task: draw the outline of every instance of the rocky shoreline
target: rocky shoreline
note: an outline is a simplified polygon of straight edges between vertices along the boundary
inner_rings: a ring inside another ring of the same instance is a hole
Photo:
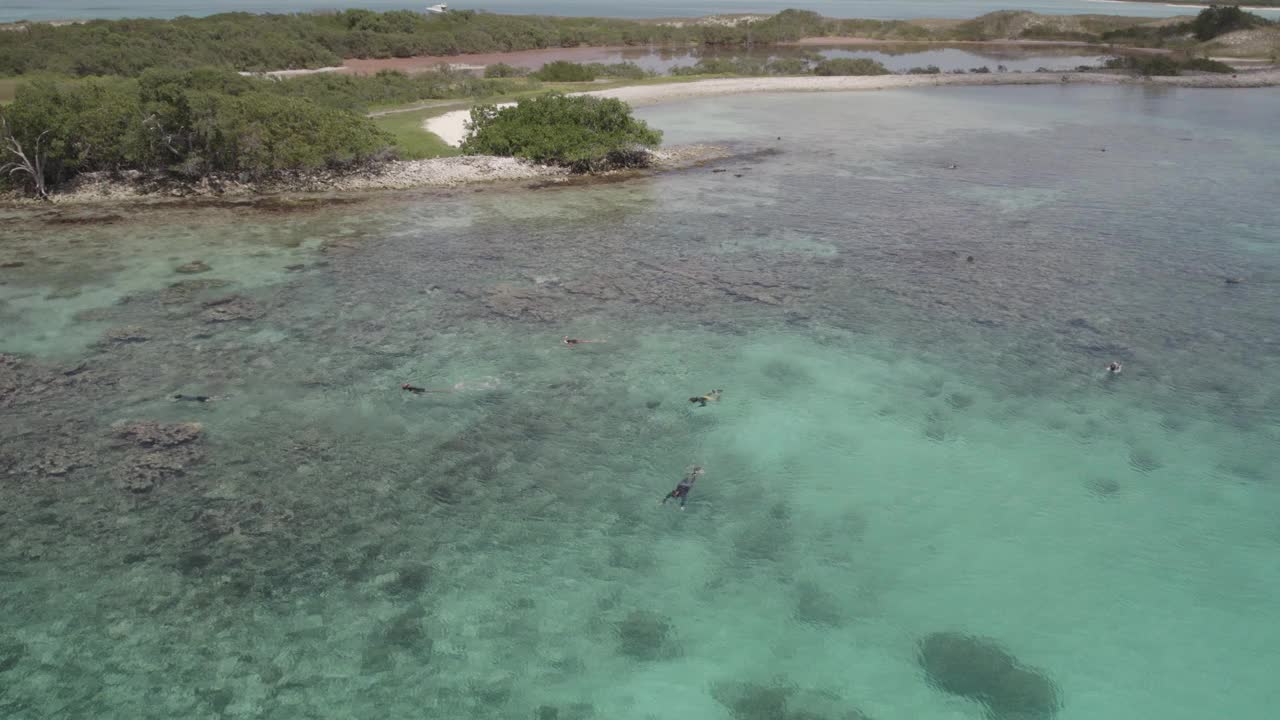
[[[388,161],[352,169],[283,174],[257,180],[215,175],[192,180],[166,175],[130,171],[114,173],[86,173],[52,196],[54,204],[83,204],[171,199],[230,198],[266,195],[397,190],[421,188],[447,188],[485,183],[491,184],[529,181],[566,182],[574,177],[566,168],[535,164],[513,158],[485,156],[466,156],[407,161]],[[658,149],[651,152],[651,167],[637,172],[659,172],[679,169],[729,157],[733,154],[728,147],[713,145],[691,145]],[[18,196],[11,196],[3,200],[25,204],[40,201]]]

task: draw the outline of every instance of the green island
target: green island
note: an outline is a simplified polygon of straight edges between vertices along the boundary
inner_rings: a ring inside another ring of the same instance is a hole
[[[755,50],[821,39],[909,43],[1065,43],[1104,47],[1114,57],[1102,66],[1076,70],[1168,77],[1185,72],[1234,73],[1234,67],[1209,56],[1235,50],[1279,61],[1280,26],[1234,6],[1215,6],[1173,21],[1105,16],[1045,16],[1005,10],[966,21],[885,21],[826,18],[809,11],[787,10],[766,18],[710,18],[696,23],[512,16],[469,11],[424,15],[407,11],[375,12],[365,10],[287,15],[224,14],[201,18],[17,25],[0,34],[0,190],[46,198],[83,174],[134,172],[192,182],[218,177],[248,181],[322,171],[342,174],[398,160],[417,160],[463,154],[506,155],[583,172],[645,164],[636,147],[653,147],[659,141],[640,130],[624,102],[552,96],[564,112],[546,113],[499,110],[497,103],[519,103],[541,95],[735,77],[841,77],[890,75],[884,64],[869,58],[824,58],[820,54],[709,56],[662,76],[630,63],[549,62],[535,71],[501,61],[486,63],[482,74],[442,61],[423,71],[320,72],[353,60],[435,57],[443,59],[536,49],[649,46]],[[422,127],[426,118],[486,102],[470,119],[501,124],[511,134],[554,136],[564,141],[555,152],[518,150],[503,142],[449,143]],[[624,133],[563,131],[591,127],[604,111],[628,129]],[[903,70],[904,75],[942,75],[937,66]],[[968,72],[990,74],[986,66]]]

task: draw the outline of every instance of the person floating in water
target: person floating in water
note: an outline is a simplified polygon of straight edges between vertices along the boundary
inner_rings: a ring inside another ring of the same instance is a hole
[[[671,499],[676,498],[680,500],[680,506],[683,511],[687,500],[688,495],[695,481],[705,472],[701,466],[693,466],[675,488],[663,498],[660,504],[664,504]]]
[[[214,397],[201,395],[188,395],[179,393],[171,396],[170,399],[174,401],[189,401],[205,403],[215,399]]]
[[[572,338],[566,335],[562,339],[563,344],[570,347],[581,344],[604,343],[604,340],[589,340],[574,338]]]
[[[1122,369],[1122,364],[1117,361],[1111,361],[1107,367],[1108,372],[1112,375],[1117,375],[1121,373]]]
[[[401,385],[401,389],[414,394],[435,393],[445,393],[452,392],[454,389],[434,389],[418,387],[407,383]]]
[[[699,404],[700,407],[705,407],[708,402],[717,402],[721,399],[722,389],[715,389],[704,395],[689,398],[689,402]]]

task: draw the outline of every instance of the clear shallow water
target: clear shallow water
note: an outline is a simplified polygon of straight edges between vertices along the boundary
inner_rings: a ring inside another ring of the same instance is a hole
[[[310,211],[199,209],[143,213],[135,220],[77,226],[7,210],[0,260],[27,265],[0,271],[1,352],[32,354],[18,394],[4,365],[0,479],[0,712],[11,718],[413,717],[558,718],[757,718],[769,704],[730,712],[736,682],[791,688],[787,709],[827,718],[980,718],[979,707],[928,685],[914,656],[921,637],[945,630],[988,636],[1057,684],[1062,720],[1264,718],[1276,704],[1280,428],[1275,312],[1280,274],[1275,93],[1063,87],[740,97],[642,109],[673,143],[731,138],[779,152],[724,166],[583,189],[394,194]],[[202,421],[204,459],[138,497],[114,487],[113,471],[134,452],[113,446],[109,425],[119,420]],[[254,302],[257,319],[210,324],[201,302],[234,292]],[[685,512],[656,505],[691,462],[707,467]],[[174,266],[199,257],[226,286],[172,288]],[[83,446],[85,465],[59,477],[22,467]],[[104,330],[131,324],[148,341],[97,346]],[[171,392],[230,395],[210,405],[165,402]],[[463,388],[455,394],[406,396],[399,383]],[[685,397],[722,386],[720,406],[692,409]],[[609,343],[567,351],[556,339],[565,332]],[[1111,381],[1100,370],[1115,357],[1127,368]]]
[[[1088,0],[811,0],[799,3],[788,3],[771,0],[701,0],[683,3],[660,0],[653,2],[622,3],[593,0],[486,0],[482,2],[458,2],[449,4],[456,9],[482,9],[494,12],[565,15],[585,15],[631,17],[691,17],[722,13],[775,12],[791,7],[814,10],[829,16],[880,19],[938,18],[967,18],[1002,9],[1019,9],[1052,14],[1088,13],[1156,17],[1196,13],[1198,9],[1153,3],[1123,3]],[[130,0],[126,2],[104,2],[100,0],[53,0],[44,3],[16,0],[0,8],[0,22],[29,19],[149,17],[173,17],[183,15],[204,15],[225,12],[298,12],[333,9],[335,4],[326,0],[221,0],[197,5],[175,0]],[[421,3],[376,0],[357,4],[372,10],[412,9],[419,10],[429,3]],[[1280,9],[1256,11],[1265,14],[1280,14]]]

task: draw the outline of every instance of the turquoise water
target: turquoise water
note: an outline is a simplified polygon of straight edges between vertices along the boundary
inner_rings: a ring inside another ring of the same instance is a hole
[[[883,19],[930,18],[968,18],[996,10],[1017,9],[1054,14],[1092,13],[1152,17],[1193,14],[1199,10],[1156,3],[1121,3],[1096,0],[810,0],[791,4],[774,0],[700,0],[682,3],[665,0],[631,3],[604,2],[599,0],[485,0],[481,2],[457,2],[448,4],[455,9],[481,9],[494,12],[560,15],[586,15],[628,17],[689,17],[723,13],[772,13],[791,7],[814,10],[829,16]],[[28,19],[151,17],[197,16],[225,12],[300,12],[331,9],[343,6],[324,0],[217,0],[199,5],[175,0],[133,0],[110,2],[102,0],[52,0],[42,3],[18,0],[0,8],[0,22]],[[376,10],[410,9],[419,10],[432,3],[376,0],[356,4],[360,7]],[[1277,14],[1280,10],[1259,10],[1263,14]]]
[[[7,718],[707,718],[1181,720],[1270,717],[1277,702],[1280,509],[1280,364],[1275,310],[1280,299],[1278,92],[1087,87],[996,87],[711,99],[641,110],[673,143],[730,139],[754,155],[725,165],[584,188],[429,192],[327,198],[315,208],[281,204],[136,210],[0,210],[0,271],[1,351],[0,392],[0,716]],[[988,711],[924,672],[918,655],[935,632],[987,637],[1049,682],[1058,707]],[[202,423],[201,438],[169,449],[140,448],[111,425],[139,421]],[[657,504],[693,463],[706,467],[685,511]],[[119,488],[142,468],[159,468],[149,493]],[[696,409],[686,398],[723,387],[723,402]],[[211,404],[166,401],[171,393],[219,395]],[[455,392],[414,396],[397,389],[403,382]],[[212,270],[183,276],[172,269],[198,258]],[[566,349],[562,334],[608,342]],[[1126,364],[1118,378],[1102,371],[1112,358]]]

